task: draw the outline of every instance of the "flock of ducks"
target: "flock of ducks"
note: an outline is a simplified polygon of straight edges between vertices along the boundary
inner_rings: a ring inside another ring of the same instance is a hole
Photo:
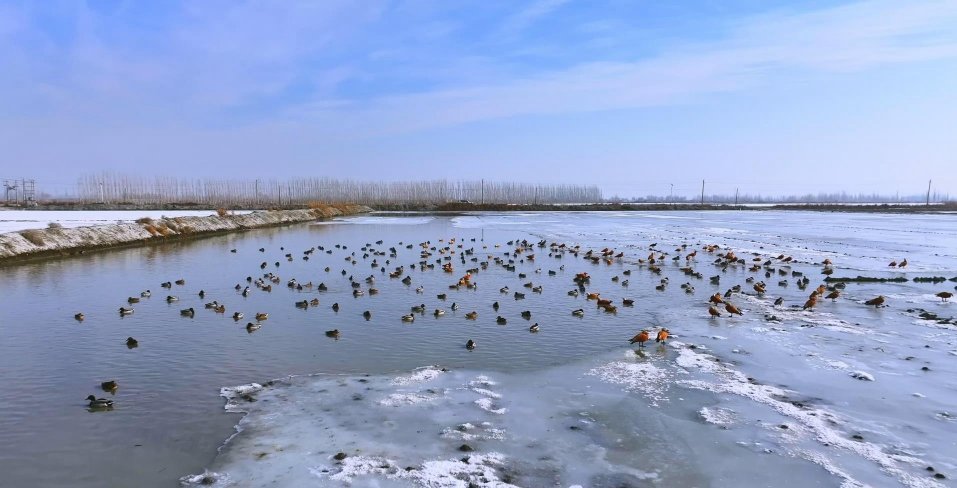
[[[412,270],[429,271],[438,268],[443,273],[454,276],[448,290],[477,289],[475,276],[493,264],[516,274],[526,292],[512,290],[507,286],[500,287],[499,293],[516,301],[527,299],[526,293],[541,294],[544,286],[528,278],[527,273],[518,271],[519,264],[536,264],[537,254],[546,254],[550,259],[561,260],[565,255],[580,258],[595,265],[616,263],[626,267],[610,281],[627,290],[633,271],[643,270],[659,276],[670,260],[687,277],[702,280],[705,276],[696,269],[699,252],[714,256],[712,264],[723,273],[731,269],[742,269],[769,279],[775,275],[792,278],[802,291],[809,286],[810,278],[790,268],[797,261],[789,256],[766,257],[754,252],[750,262],[729,249],[713,244],[704,245],[699,249],[690,250],[688,244],[681,244],[673,254],[657,249],[658,243],[649,244],[647,255],[630,262],[638,267],[630,270],[623,253],[607,248],[597,251],[556,242],[516,240],[506,242],[506,252],[494,252],[482,243],[480,250],[474,245],[453,238],[435,243],[426,240],[417,244],[397,244],[411,250],[418,247],[418,262],[396,266],[391,260],[398,260],[398,248],[383,249],[381,239],[343,257],[351,265],[371,259],[371,268],[408,286],[413,283]],[[588,272],[577,272],[572,280],[575,287],[566,294],[574,298],[582,295],[601,312],[614,315],[620,307],[633,307],[636,299],[624,297],[614,301],[589,288],[593,279]],[[713,293],[707,300],[707,314],[712,319],[745,314],[732,300],[736,294],[745,293],[743,285],[736,284],[724,293]],[[274,272],[265,272],[260,278],[246,277],[246,284],[235,284],[235,290],[245,297],[250,296],[252,286],[267,293],[283,280]],[[822,284],[813,289],[801,309],[813,310],[822,299],[838,300],[845,285],[839,282],[832,284]],[[348,279],[354,297],[379,294],[374,274],[358,280],[352,274]],[[297,291],[328,291],[326,283],[301,282],[294,278],[286,282],[288,288]],[[153,295],[149,289],[131,297],[118,310],[120,317],[134,314],[133,305]],[[409,313],[400,315],[399,320],[404,323],[414,323],[417,317],[429,312],[424,302],[410,307]],[[260,329],[270,315],[258,311],[245,327],[250,334]],[[745,281],[757,297],[767,294],[767,284],[750,275]],[[87,400],[91,409],[112,409],[114,401],[90,395]],[[648,329],[642,329],[628,341],[642,349],[652,336]],[[301,260],[306,261],[317,251],[332,255],[334,250],[317,245],[302,252]],[[654,335],[656,343],[665,344],[672,333],[668,328],[659,326]],[[303,310],[321,305],[318,298],[295,301],[294,306]],[[219,314],[226,314],[226,306],[214,300],[204,304],[204,308]],[[174,286],[185,286],[186,279],[162,282],[160,287],[171,291]],[[115,379],[101,383],[103,391],[115,393],[119,386]],[[863,302],[867,306],[885,306],[885,297],[878,296]],[[669,286],[669,277],[662,277],[653,287],[663,293]],[[834,269],[831,261],[826,259],[821,263],[823,275],[831,275]],[[693,295],[696,289],[690,281],[680,285],[686,294]],[[185,317],[195,317],[197,310],[191,306],[178,312]],[[338,340],[343,333],[338,329],[324,331],[327,337]],[[464,313],[465,320],[476,321],[480,312],[474,310]],[[583,306],[570,311],[573,317],[584,317],[587,313]],[[128,337],[125,344],[131,349],[140,346],[136,338]],[[434,308],[431,313],[436,319],[446,314],[445,308]],[[712,285],[721,285],[722,274],[707,278]],[[533,311],[524,309],[520,314],[523,319],[531,322]],[[542,327],[536,322],[527,327],[530,333],[538,333]],[[478,346],[472,338],[465,343],[465,350],[474,350]],[[555,276],[566,267],[562,265],[555,269],[546,270],[548,276]],[[244,313],[237,311],[230,316],[236,323],[244,318]],[[952,297],[952,293],[946,291],[935,294],[944,301]],[[506,325],[509,319],[497,314],[495,324]],[[897,268],[907,267],[907,259],[889,264]],[[167,295],[165,301],[171,304],[180,300],[176,295]],[[465,269],[460,275],[455,272],[455,260]],[[448,293],[440,293],[435,296],[440,302],[448,299]],[[367,321],[372,319],[372,311],[366,310],[361,314]],[[784,297],[779,297],[773,302],[776,307],[784,305]],[[81,311],[73,316],[78,322],[86,319]],[[791,283],[781,278],[777,286],[786,287]],[[336,243],[335,248],[347,252],[348,246]],[[416,294],[425,294],[425,287],[415,287]],[[454,312],[461,307],[454,301],[449,308]],[[495,300],[491,308],[497,312],[501,305]],[[264,270],[270,265],[264,260],[258,267]],[[294,261],[293,254],[285,253],[286,261]],[[334,303],[330,308],[338,313],[340,304]],[[200,289],[198,296],[203,300],[207,293]],[[537,267],[533,274],[541,276],[542,269]],[[341,269],[343,278],[350,273]],[[331,273],[330,267],[326,266],[323,271]],[[279,268],[281,263],[276,260],[274,267]]]

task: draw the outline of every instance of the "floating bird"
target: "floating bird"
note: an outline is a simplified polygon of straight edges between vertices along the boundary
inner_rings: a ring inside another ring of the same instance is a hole
[[[537,323],[533,323],[529,328],[529,332],[534,333],[538,332],[539,330],[539,324]]]
[[[232,316],[232,317],[234,321],[238,321],[242,319],[244,316],[244,314],[240,312],[234,312],[234,313]]]
[[[662,343],[666,342],[667,338],[668,338],[670,333],[668,329],[666,328],[662,328],[662,329],[658,331],[656,338],[656,343]]]
[[[635,305],[634,304],[634,300],[632,299],[622,299],[622,305],[628,307]]]
[[[86,316],[82,313],[78,313],[74,315],[75,320],[79,321],[83,321],[85,317]]]
[[[340,336],[340,332],[337,328],[332,330],[326,331],[325,334],[328,337],[338,339]]]
[[[181,315],[184,316],[188,317],[192,317],[196,314],[193,308],[187,308],[189,309],[184,309],[180,311]]]
[[[128,297],[127,301],[129,305],[130,304],[138,303],[140,302],[140,298],[138,297]]]
[[[146,290],[146,291],[141,292],[140,296],[146,298],[144,297],[149,297],[151,296],[151,292],[150,290]]]
[[[435,309],[433,313],[434,316],[437,317],[444,315],[446,313],[444,310],[440,309]]]
[[[466,349],[470,350],[474,350],[476,346],[476,344],[473,340],[469,339],[465,345]]]
[[[866,301],[864,305],[872,305],[878,307],[885,303],[885,299],[882,295]]]
[[[170,303],[174,302],[179,300],[179,298],[175,296],[167,296],[166,299],[167,302]]]
[[[263,313],[259,312],[261,313],[256,313],[255,317],[257,321],[267,320],[268,318],[268,313]]]
[[[97,399],[94,395],[90,395],[85,399],[89,401],[89,407],[93,409],[111,409],[113,406],[113,400],[101,398]]]
[[[473,311],[465,314],[465,318],[469,320],[476,320],[478,316],[477,311]]]
[[[261,324],[249,322],[248,324],[247,322],[246,328],[247,332],[251,333],[261,328]]]
[[[415,318],[414,314],[410,314],[406,315],[403,315],[400,319],[404,322],[414,322]]]
[[[119,309],[119,313],[121,316],[133,314],[134,312],[135,311],[131,308],[127,308],[121,307]]]
[[[649,340],[649,333],[647,330],[643,330],[629,340],[630,344],[638,343],[639,347],[643,347],[644,343]]]
[[[109,381],[103,382],[101,383],[101,387],[104,391],[111,392],[112,392],[118,389],[118,385],[116,381],[115,380],[111,380]]]
[[[580,308],[580,309],[573,310],[571,313],[573,316],[577,316],[580,317],[584,316],[584,310]]]
[[[127,347],[131,349],[134,348],[138,347],[138,341],[132,337],[128,337],[126,341],[126,343]]]
[[[372,315],[370,310],[369,312],[368,310],[363,312],[363,316],[367,321],[370,320]]]
[[[507,323],[507,319],[501,316],[497,316],[496,321],[496,323],[500,325],[504,325]]]

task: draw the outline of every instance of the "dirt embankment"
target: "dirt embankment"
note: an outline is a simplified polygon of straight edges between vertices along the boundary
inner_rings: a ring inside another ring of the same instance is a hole
[[[164,242],[172,240],[194,238],[244,230],[300,223],[335,217],[370,212],[370,208],[360,205],[319,205],[314,208],[290,210],[260,211],[236,215],[213,215],[200,217],[192,216],[155,219],[145,218],[135,222],[74,228],[56,228],[36,229],[0,234],[0,265],[41,258],[65,256],[103,249]]]

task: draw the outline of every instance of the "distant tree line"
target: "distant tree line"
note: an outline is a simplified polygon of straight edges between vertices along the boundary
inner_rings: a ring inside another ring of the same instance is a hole
[[[706,194],[703,199],[705,204],[768,204],[813,203],[830,204],[853,203],[859,204],[872,203],[925,203],[928,199],[926,194],[898,195],[892,195],[873,193],[868,194],[862,193],[853,194],[845,192],[833,192],[812,194],[779,196],[769,196],[757,194],[722,195],[718,194]],[[635,203],[701,203],[701,197],[647,195],[643,197],[622,198],[617,196],[608,197],[608,202]],[[930,203],[951,201],[949,194],[933,192],[929,198]]]
[[[171,177],[144,177],[112,173],[85,175],[78,180],[76,194],[78,200],[85,203],[125,203],[148,204],[192,203],[216,206],[243,205],[247,206],[296,205],[316,201],[332,203],[389,204],[434,204],[467,200],[474,203],[548,204],[553,203],[593,203],[602,201],[602,192],[598,186],[571,184],[544,185],[510,182],[433,180],[429,181],[371,182],[321,177],[286,179],[223,179],[217,178],[195,179]]]

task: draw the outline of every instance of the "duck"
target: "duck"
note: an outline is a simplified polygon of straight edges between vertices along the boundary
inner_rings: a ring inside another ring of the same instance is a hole
[[[298,308],[304,309],[308,309],[309,305],[308,301],[306,300],[302,300],[304,301],[299,301],[295,302],[295,307]]]
[[[878,307],[884,304],[885,300],[885,299],[882,295],[866,301],[864,305],[872,305]]]
[[[133,314],[134,313],[134,309],[130,308],[119,307],[119,313],[121,316]]]
[[[454,311],[459,309],[459,305],[458,307],[457,303],[453,302],[453,303],[450,308]]]
[[[422,286],[420,286],[415,289],[417,290],[415,290],[417,294],[420,294],[424,293],[424,287]]]
[[[415,305],[411,307],[410,311],[414,313],[424,313],[426,309],[426,307],[423,303],[419,305]]]
[[[499,303],[497,301],[492,304],[493,309],[497,311],[499,310]]]
[[[324,333],[328,337],[338,339],[340,336],[340,331],[337,329],[332,329],[334,330],[329,330]]]
[[[118,389],[118,383],[114,380],[109,380],[111,381],[106,381],[101,383],[101,387],[104,391],[111,392],[112,392]]]
[[[510,287],[506,286],[499,289],[500,293],[505,294],[506,294],[509,292],[509,288]]]
[[[816,306],[817,302],[817,300],[816,295],[814,295],[808,299],[805,303],[802,308],[802,310],[812,309]]]
[[[93,395],[89,395],[86,399],[89,403],[88,407],[95,409],[108,409],[112,408],[114,403],[113,400],[102,398],[97,398]]]
[[[219,306],[219,305],[218,301],[214,300],[214,301],[204,304],[204,307],[207,309],[214,309]]]
[[[234,314],[232,316],[233,320],[236,321],[243,319],[244,315],[243,313],[239,312],[234,312]]]
[[[147,298],[151,296],[151,291],[149,290],[147,290],[140,293],[140,296],[144,298]]]
[[[170,303],[178,301],[179,299],[178,297],[169,295],[171,296],[167,296],[166,299],[167,303]]]
[[[953,297],[953,292],[943,291],[936,294],[935,295],[936,297],[941,298],[942,302],[945,302],[952,297]]]
[[[372,316],[371,311],[366,310],[366,311],[363,312],[363,316],[366,320],[370,320]]]
[[[725,308],[728,313],[732,315],[743,315],[743,314],[737,307],[730,303],[726,303]]]
[[[447,298],[447,294],[438,294],[437,297],[440,300],[445,300]]]
[[[507,319],[501,316],[497,316],[496,321],[496,323],[500,325],[504,325],[507,324]]]
[[[198,293],[199,298],[203,299],[204,298],[206,294],[204,290],[201,289]],[[248,287],[247,288],[248,290]]]
[[[574,310],[570,313],[574,316],[580,317],[584,316],[584,310],[580,308],[575,310]]]
[[[465,318],[469,320],[476,320],[478,316],[478,315],[477,311],[473,311],[465,314]]]
[[[132,337],[128,337],[126,341],[126,343],[127,347],[131,349],[134,348],[138,347],[138,341]]]
[[[261,313],[256,313],[255,317],[257,321],[267,320],[268,318],[268,313],[263,313],[259,312]]]
[[[631,344],[638,343],[639,347],[643,347],[645,342],[649,341],[649,332],[646,330],[642,330],[628,341]]]
[[[246,328],[247,332],[251,333],[261,328],[261,324],[257,323],[249,322],[246,324]]]
[[[339,308],[339,304],[337,302],[333,304],[332,307],[331,307],[334,312],[338,312],[340,307]]]
[[[515,292],[514,295],[514,299],[517,300],[523,299],[525,298],[525,294],[523,293]]]
[[[130,304],[138,303],[140,302],[140,298],[138,297],[128,297],[127,301],[129,305]]]
[[[188,308],[180,311],[181,315],[184,316],[188,317],[192,317],[196,314],[193,308]]]
[[[832,299],[834,302],[840,296],[840,292],[839,290],[835,290],[831,292],[824,298],[828,299]]]
[[[656,343],[665,343],[668,338],[670,334],[670,331],[666,328],[662,328],[662,329],[658,331],[656,338]]]
[[[534,333],[540,332],[539,331],[539,324],[537,323],[533,323],[529,328],[529,332]]]
[[[83,321],[85,317],[86,316],[82,313],[76,313],[74,316],[75,320],[79,321]]]
[[[783,304],[784,299],[783,297],[779,297],[774,301],[774,305],[777,306]]]
[[[414,322],[415,318],[414,314],[410,314],[406,315],[403,315],[400,319],[404,322]]]
[[[185,285],[185,280],[183,279],[179,279],[175,281],[175,284],[180,286]]]
[[[164,288],[171,288],[172,286],[173,285],[169,282],[163,282],[165,283],[161,283],[161,287]]]
[[[213,311],[216,313],[221,313],[219,314],[225,313],[226,310],[225,305],[221,304],[213,308]]]
[[[434,316],[437,317],[444,315],[445,315],[446,312],[444,310],[440,309],[435,309],[433,313]]]
[[[899,268],[903,268],[907,266],[908,264],[908,262],[906,258],[900,262],[897,266]]]
[[[570,290],[567,294],[570,296],[576,297],[580,295],[579,294],[578,290]]]
[[[632,299],[622,299],[622,305],[628,307],[630,307],[634,305],[634,300]]]
[[[709,310],[708,311],[710,316],[713,317],[720,317],[722,316],[720,312],[717,308],[713,306],[709,306]]]

